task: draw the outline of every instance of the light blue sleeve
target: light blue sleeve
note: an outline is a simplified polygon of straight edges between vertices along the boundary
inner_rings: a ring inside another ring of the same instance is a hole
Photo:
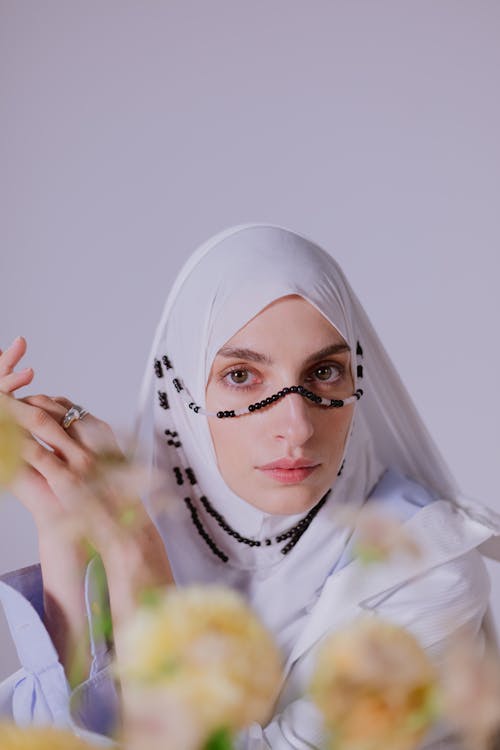
[[[69,723],[69,686],[62,666],[59,662],[57,653],[38,612],[30,601],[30,597],[26,597],[14,587],[16,580],[11,574],[8,585],[5,581],[0,581],[0,598],[22,668],[4,686],[4,703],[8,700],[7,689],[11,689],[11,717],[21,725],[46,723],[66,727]],[[24,593],[32,580],[34,594],[38,578],[38,573],[36,569],[19,571],[19,582]]]
[[[104,602],[97,576],[100,560],[94,557],[88,565],[85,578],[85,599],[89,629],[91,664],[89,678],[72,692],[55,648],[43,622],[43,585],[40,566],[36,565],[13,572],[0,577],[0,599],[22,668],[0,684],[0,716],[13,719],[18,725],[43,724],[69,728],[79,735],[104,746],[114,745],[107,735],[112,734],[119,712],[118,698],[110,671],[111,651],[104,638],[96,631],[94,612],[108,606],[107,591]]]

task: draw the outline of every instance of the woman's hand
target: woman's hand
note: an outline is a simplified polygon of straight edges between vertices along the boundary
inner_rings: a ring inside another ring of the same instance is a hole
[[[106,468],[96,473],[103,455],[124,459],[110,426],[90,414],[74,422],[67,430],[62,427],[62,420],[73,402],[63,397],[53,398],[43,395],[15,399],[12,392],[32,379],[33,371],[12,373],[26,349],[26,342],[21,339],[0,356],[0,401],[21,427],[24,435],[23,456],[25,463],[9,488],[32,514],[38,529],[46,608],[46,622],[63,663],[67,665],[70,652],[85,630],[85,611],[83,593],[83,582],[88,554],[82,540],[89,541],[99,553],[106,569],[114,621],[126,618],[135,607],[136,599],[144,588],[173,582],[163,543],[137,495],[132,497],[124,490],[124,482],[114,482],[112,471],[107,475]],[[120,466],[114,476],[120,479]],[[124,511],[128,520],[124,524]]]
[[[74,422],[67,430],[62,427],[63,418],[73,402],[63,397],[52,398],[45,395],[35,395],[16,400],[10,398],[7,408],[25,432],[23,457],[25,461],[25,467],[14,481],[11,489],[34,515],[39,531],[54,527],[60,522],[92,543],[103,559],[111,562],[126,549],[128,553],[143,542],[144,526],[148,545],[154,535],[154,527],[139,498],[130,487],[135,467],[128,467],[110,426],[90,414]]]
[[[41,534],[57,531],[59,521],[67,520],[69,515],[73,521],[84,520],[90,529],[95,519],[81,510],[86,498],[90,499],[85,480],[93,470],[97,456],[103,452],[119,456],[121,452],[111,428],[105,423],[91,415],[87,415],[85,420],[74,422],[67,431],[62,426],[62,420],[72,403],[66,398],[50,398],[44,395],[15,399],[13,394],[19,388],[32,381],[34,373],[31,367],[17,372],[13,371],[25,353],[27,348],[25,338],[19,337],[5,351],[0,353],[0,400],[23,430],[24,437],[23,448],[24,466],[8,488],[31,513]]]
[[[160,536],[133,487],[136,469],[127,465],[110,426],[90,414],[74,422],[66,431],[60,424],[73,402],[63,397],[53,398],[43,395],[25,397],[17,403],[18,419],[23,426],[53,448],[52,453],[32,439],[27,445],[25,458],[31,470],[43,477],[58,506],[58,512],[68,519],[70,532],[74,522],[77,533],[89,541],[101,556],[106,571],[114,624],[120,623],[132,614],[141,595],[146,589],[174,583],[166,551]]]
[[[63,665],[71,666],[73,662],[73,653],[77,644],[86,642],[87,633],[83,582],[88,555],[83,545],[68,538],[67,534],[61,533],[61,517],[59,500],[43,475],[26,462],[18,472],[8,488],[32,514],[37,527],[39,539],[39,549],[44,585],[44,620]],[[28,348],[24,337],[17,337],[11,345],[0,354],[0,403],[5,408],[22,409],[14,397],[15,392],[32,381],[34,373],[32,368],[26,368],[18,372],[14,371]],[[28,430],[23,430],[25,453],[36,442]]]
[[[31,513],[37,526],[38,532],[43,532],[50,529],[54,531],[60,508],[60,503],[43,476],[27,462],[8,488]],[[17,372],[13,371],[27,351],[27,341],[22,337],[17,337],[11,345],[0,354],[0,403],[11,412],[20,425],[24,427],[25,444],[25,450],[29,450],[34,440],[31,433],[36,434],[36,424],[33,430],[27,429],[26,419],[27,411],[14,400],[14,393],[20,388],[28,384],[33,380],[34,372],[32,368],[26,368]],[[39,414],[34,418],[44,421],[45,415]],[[71,446],[68,439],[66,445]]]

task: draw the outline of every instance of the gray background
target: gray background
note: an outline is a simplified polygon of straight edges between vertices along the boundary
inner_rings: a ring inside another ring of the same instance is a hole
[[[0,347],[22,333],[30,344],[26,362],[37,370],[34,384],[23,392],[63,395],[83,404],[121,431],[130,429],[141,375],[158,315],[175,272],[195,246],[222,227],[246,221],[271,221],[307,234],[332,252],[344,267],[464,491],[500,509],[497,480],[500,417],[498,323],[500,163],[500,2],[480,0],[345,0],[251,0],[108,1],[4,0],[0,1],[0,236],[1,244]],[[29,517],[14,499],[0,500],[0,572],[37,560],[36,536]],[[0,678],[17,664],[4,623],[0,620]],[[494,565],[494,598],[498,598],[500,571]]]

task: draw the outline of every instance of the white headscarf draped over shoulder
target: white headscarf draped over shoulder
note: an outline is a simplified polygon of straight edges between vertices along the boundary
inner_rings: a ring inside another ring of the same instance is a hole
[[[386,468],[391,467],[422,484],[442,498],[455,500],[458,488],[363,309],[335,260],[324,250],[305,237],[281,227],[263,224],[250,224],[233,227],[214,236],[197,249],[182,268],[167,299],[155,336],[140,398],[139,421],[143,413],[153,377],[155,381],[154,424],[154,466],[162,472],[162,487],[149,498],[149,508],[164,539],[177,583],[220,581],[243,591],[287,651],[298,631],[299,623],[344,549],[350,531],[339,528],[331,509],[346,504],[354,509],[363,503]],[[196,404],[205,407],[205,388],[215,354],[222,345],[259,312],[276,299],[291,294],[300,295],[321,312],[349,343],[355,389],[362,388],[365,395],[356,403],[343,458],[344,467],[324,505],[288,554],[282,554],[283,543],[265,544],[294,526],[307,514],[273,516],[254,507],[231,491],[219,473],[206,417],[185,406],[186,391]],[[221,528],[225,525],[241,536],[262,543],[251,547]],[[172,381],[172,371],[186,390],[179,393]],[[288,595],[291,580],[301,598]],[[207,497],[216,514],[208,512],[202,498]],[[174,369],[165,368],[165,355]],[[358,377],[358,364],[362,364],[362,378]]]

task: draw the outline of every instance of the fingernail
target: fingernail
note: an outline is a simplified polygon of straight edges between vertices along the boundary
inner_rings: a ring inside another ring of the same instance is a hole
[[[13,341],[11,345],[12,346],[17,343],[21,341],[22,339],[22,337],[21,336],[17,336]]]

